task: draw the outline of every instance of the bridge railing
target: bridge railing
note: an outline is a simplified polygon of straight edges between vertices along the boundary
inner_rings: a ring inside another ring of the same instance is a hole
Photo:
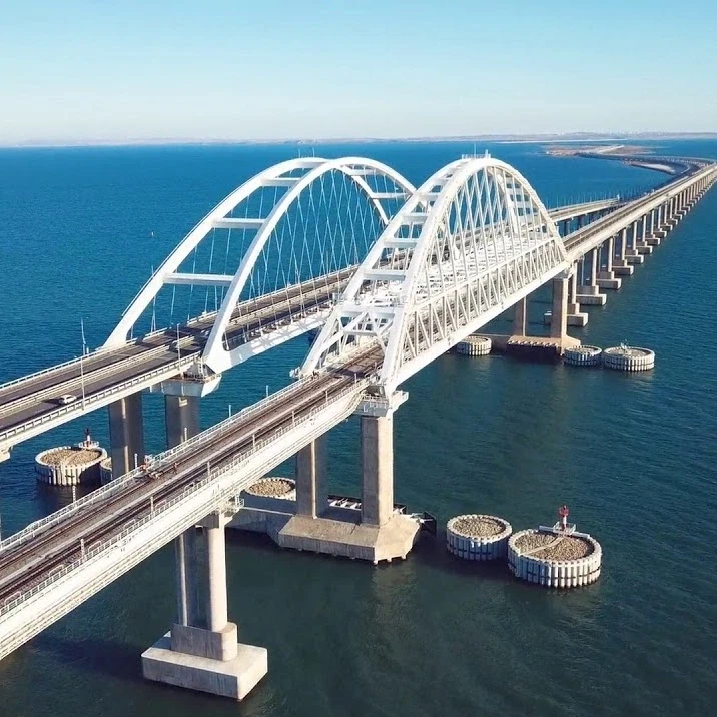
[[[147,373],[137,376],[98,392],[91,394],[85,398],[61,407],[56,410],[38,417],[19,425],[7,429],[0,434],[0,441],[6,440],[35,427],[52,421],[61,416],[73,413],[79,414],[89,405],[103,401],[108,397],[116,394],[125,392],[134,386],[142,385],[152,381],[157,382],[158,377],[168,374],[181,373],[183,368],[192,364],[196,359],[192,356],[185,356],[180,360],[157,368]]]
[[[76,376],[63,382],[56,384],[51,387],[24,397],[16,399],[0,406],[0,416],[10,410],[16,410],[24,405],[41,401],[60,391],[66,390],[82,385],[83,380],[82,376]],[[148,361],[164,353],[168,352],[169,348],[167,345],[162,345],[126,358],[121,361],[122,369]],[[83,381],[95,380],[111,374],[117,370],[117,364],[112,364],[93,371]],[[197,351],[192,354],[186,355],[182,359],[187,360],[192,356],[196,356]]]
[[[678,191],[687,186],[694,180],[695,172],[688,175],[681,175],[642,198],[629,204],[573,233],[567,237],[570,241],[566,242],[566,250],[573,253],[584,244],[590,242],[593,237],[606,229],[616,220],[629,216],[636,211],[659,199],[665,192]]]
[[[315,419],[325,408],[343,400],[351,394],[355,394],[357,406],[360,401],[362,393],[368,383],[367,379],[362,379],[327,397],[327,402],[314,407],[287,426],[282,427],[233,458],[229,463],[223,464],[202,479],[185,487],[176,495],[169,499],[155,503],[148,513],[141,518],[130,522],[122,531],[96,546],[84,552],[81,557],[68,564],[24,592],[11,599],[7,599],[0,608],[0,617],[12,611],[25,602],[40,594],[72,572],[105,554],[109,550],[122,547],[139,531],[145,528],[152,521],[170,511],[189,498],[208,488],[216,487],[207,502],[206,515],[230,496],[239,492],[254,479],[253,475],[221,491],[218,482],[221,478],[234,471],[244,462],[284,436],[289,432]],[[167,542],[165,533],[155,541],[160,543],[159,547]]]
[[[87,495],[49,515],[32,523],[16,533],[0,542],[0,556],[2,551],[18,542],[34,537],[38,531],[60,521],[86,506],[103,500],[118,490],[122,490],[139,476],[143,474],[143,469],[137,468],[122,476],[115,479]],[[296,386],[309,383],[311,378],[289,384],[271,395],[245,408],[175,447],[156,455],[153,459],[153,464],[171,462],[181,454],[190,451],[197,445],[225,431],[233,430],[241,421],[259,411],[282,400],[286,394],[296,390]]]

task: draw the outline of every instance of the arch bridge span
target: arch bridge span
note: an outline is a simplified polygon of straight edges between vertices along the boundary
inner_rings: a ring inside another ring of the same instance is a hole
[[[305,374],[334,363],[359,345],[375,341],[382,357],[380,385],[389,391],[459,340],[560,271],[566,248],[572,262],[570,307],[575,307],[576,277],[585,262],[575,262],[576,253],[596,254],[594,246],[632,220],[631,236],[619,244],[628,255],[614,263],[633,261],[631,244],[646,230],[644,211],[662,202],[660,211],[652,211],[650,227],[665,234],[671,217],[681,217],[707,187],[715,165],[694,162],[690,170],[653,193],[632,202],[605,200],[547,210],[529,184],[516,170],[493,158],[462,158],[437,171],[418,191],[403,175],[381,163],[361,156],[335,159],[303,158],[283,162],[252,177],[219,203],[176,247],[133,300],[103,347],[80,357],[0,386],[0,460],[7,459],[13,446],[96,409],[131,400],[135,417],[141,417],[141,391],[155,387],[163,390],[167,380],[203,372],[210,377],[309,330],[320,329],[331,316],[300,371]],[[170,329],[155,330],[163,297],[172,299],[163,306],[175,315]],[[185,290],[189,307],[182,317],[178,311],[180,290]],[[131,469],[131,456],[144,454],[141,440],[123,461]],[[151,312],[150,332],[141,331]],[[562,224],[562,244],[553,219]],[[583,220],[602,216],[583,227]],[[643,212],[640,228],[634,218]]]
[[[370,342],[376,342],[384,352],[379,382],[387,394],[447,349],[569,266],[565,250],[555,223],[530,183],[514,168],[494,157],[462,158],[437,171],[410,197],[386,228],[350,281],[328,318],[300,370],[303,375],[344,360],[344,356]]]

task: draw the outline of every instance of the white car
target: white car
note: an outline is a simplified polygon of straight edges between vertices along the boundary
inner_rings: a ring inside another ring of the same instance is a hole
[[[60,405],[66,405],[74,402],[78,399],[75,395],[69,394],[61,395],[57,400]]]

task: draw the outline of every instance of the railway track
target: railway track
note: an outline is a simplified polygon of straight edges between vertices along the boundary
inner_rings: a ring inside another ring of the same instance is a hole
[[[78,558],[84,550],[88,550],[117,533],[158,505],[205,475],[210,463],[215,469],[261,440],[292,424],[295,419],[346,387],[351,382],[364,375],[375,367],[375,347],[357,354],[349,364],[334,372],[320,375],[299,386],[285,403],[265,407],[260,413],[248,416],[246,421],[232,427],[230,432],[216,435],[175,469],[169,462],[152,466],[155,479],[138,478],[136,485],[118,495],[110,496],[105,504],[86,508],[27,543],[21,544],[0,556],[0,606]]]

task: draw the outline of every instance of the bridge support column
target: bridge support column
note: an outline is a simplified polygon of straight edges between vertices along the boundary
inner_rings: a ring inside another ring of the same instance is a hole
[[[587,283],[577,286],[577,300],[580,304],[591,305],[604,305],[607,299],[606,295],[599,292],[599,287],[597,280],[599,257],[599,252],[597,247],[590,252],[590,271]]]
[[[362,474],[361,499],[351,498],[331,502],[319,516],[316,502],[311,503],[311,497],[319,492],[319,480],[315,481],[316,493],[305,491],[306,505],[300,506],[301,492],[298,480],[296,513],[287,517],[287,521],[266,531],[280,547],[370,561],[374,563],[407,557],[417,539],[422,523],[418,516],[405,514],[403,507],[394,505],[393,438],[393,413],[409,398],[407,393],[397,390],[389,397],[371,397],[360,403],[354,414],[360,416],[361,430]],[[323,447],[319,445],[309,446],[297,455],[297,478],[302,471],[307,478],[321,473]]]
[[[616,275],[621,276],[625,275],[630,276],[634,271],[634,267],[626,260],[627,240],[627,228],[623,228],[620,235],[619,246],[619,250],[616,257],[613,261],[613,270]]]
[[[659,246],[663,238],[665,238],[667,233],[660,229],[659,214],[659,209],[657,208],[650,211],[650,224],[647,236],[645,238],[645,243],[651,246]]]
[[[393,415],[384,416],[366,416],[361,418],[362,478],[362,524],[381,526],[385,525],[393,515],[394,507],[393,446]]]
[[[199,408],[200,398],[192,396],[183,396],[165,395],[165,422],[167,447],[171,449],[199,433]]]
[[[626,261],[630,264],[640,264],[644,263],[644,257],[638,250],[639,240],[638,236],[639,230],[639,223],[637,219],[632,224],[628,246],[626,250]]]
[[[178,625],[195,625],[201,618],[199,607],[197,567],[201,555],[197,545],[197,535],[196,530],[193,526],[175,539],[175,569],[177,581]],[[200,399],[197,397],[165,394],[165,423],[167,448],[174,448],[195,435],[200,431],[199,415]]]
[[[640,255],[651,254],[653,250],[652,245],[648,244],[647,219],[647,213],[641,218],[640,223],[639,238],[636,244],[636,249]]]
[[[622,280],[616,277],[613,267],[615,237],[611,236],[604,245],[606,256],[605,269],[598,272],[597,279],[597,283],[600,288],[611,289],[616,290],[620,288]]]
[[[180,622],[173,624],[170,632],[166,634],[142,654],[142,671],[146,679],[240,700],[244,698],[267,672],[267,652],[265,648],[237,643],[237,625],[227,621],[226,561],[224,527],[230,518],[222,513],[216,511],[203,520],[201,547],[195,530],[192,549],[195,572],[189,589],[198,597],[193,609],[179,615]]]
[[[110,450],[112,461],[112,477],[116,478],[129,472],[144,461],[145,454],[142,406],[142,394],[138,392],[114,402],[108,406],[109,418]]]
[[[567,335],[567,314],[568,292],[568,283],[569,279],[564,278],[553,279],[552,286],[552,305],[550,331],[551,338],[562,338]]]
[[[527,297],[525,297],[514,304],[513,335],[525,336],[527,327]]]
[[[327,436],[324,434],[310,443],[299,451],[296,455],[295,487],[296,493],[296,515],[318,518],[327,508],[326,453],[326,444]]]
[[[588,313],[581,311],[581,306],[577,299],[577,289],[578,275],[581,271],[582,261],[573,265],[568,281],[567,318],[566,320],[567,326],[572,326],[583,327],[587,325],[589,318]],[[544,313],[544,324],[551,325],[552,321],[552,311],[549,310]]]

